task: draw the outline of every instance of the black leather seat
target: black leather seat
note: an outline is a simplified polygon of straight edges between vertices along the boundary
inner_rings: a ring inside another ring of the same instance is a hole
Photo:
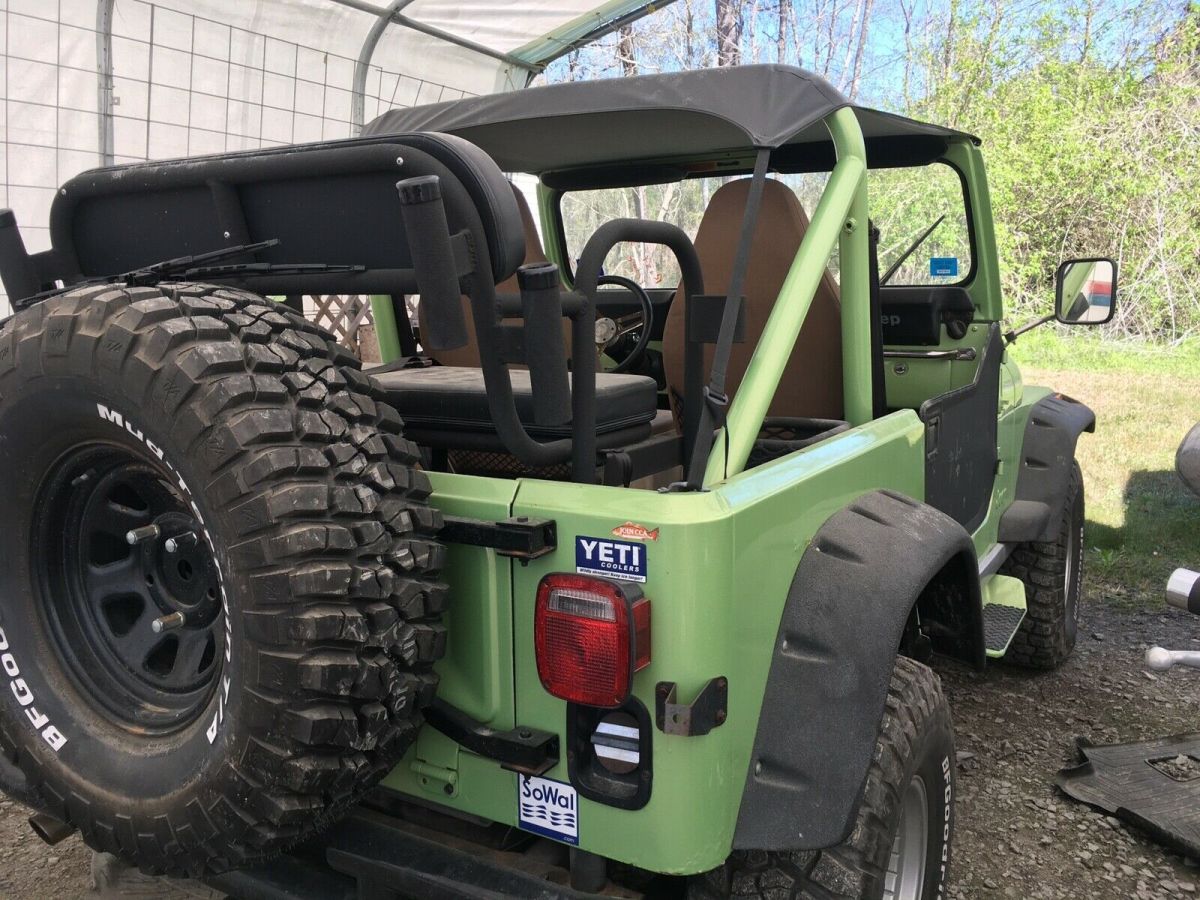
[[[408,436],[419,443],[441,447],[463,447],[502,450],[495,437],[482,368],[435,366],[371,373],[373,378],[388,394],[389,401],[402,414]],[[643,376],[596,373],[596,426],[601,448],[642,440],[650,434],[650,424],[656,416],[657,388],[654,380]],[[571,437],[570,424],[543,426],[535,425],[529,373],[524,370],[512,370],[510,376],[518,415],[530,436],[540,440]]]

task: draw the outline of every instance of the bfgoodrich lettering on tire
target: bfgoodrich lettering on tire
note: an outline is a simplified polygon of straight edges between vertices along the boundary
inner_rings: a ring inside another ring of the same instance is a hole
[[[860,900],[937,900],[945,898],[954,818],[955,758],[950,712],[936,675],[924,665],[898,657],[891,680],[883,718],[853,831],[842,845],[822,851],[791,852],[735,851],[722,867],[689,880],[688,900],[724,900],[731,897],[782,900],[853,898]]]
[[[195,875],[266,859],[324,826],[385,774],[412,742],[436,683],[430,666],[443,652],[440,516],[425,502],[430,488],[397,416],[351,358],[323,332],[266,300],[238,290],[183,284],[149,288],[84,287],[44,301],[0,325],[0,634],[0,749],[21,767],[52,813],[78,827],[91,847],[127,858],[148,871]]]

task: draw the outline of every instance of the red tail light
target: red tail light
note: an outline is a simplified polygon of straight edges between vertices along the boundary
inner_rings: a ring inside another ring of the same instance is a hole
[[[635,584],[573,574],[552,574],[544,577],[538,587],[535,612],[535,646],[539,677],[546,690],[555,697],[582,705],[605,708],[617,708],[629,698],[633,674],[650,663],[650,604]]]

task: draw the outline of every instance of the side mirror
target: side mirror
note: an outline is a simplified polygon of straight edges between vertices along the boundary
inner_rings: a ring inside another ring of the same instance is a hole
[[[1056,274],[1056,294],[1055,317],[1060,323],[1071,325],[1077,324],[1098,325],[1110,322],[1115,312],[1117,270],[1116,263],[1108,258],[1069,259],[1060,265]]]

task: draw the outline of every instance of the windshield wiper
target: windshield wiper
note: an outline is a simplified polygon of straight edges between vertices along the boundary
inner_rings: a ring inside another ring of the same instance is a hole
[[[166,260],[107,279],[114,282],[123,282],[129,286],[153,284],[175,275],[202,268],[202,264],[211,263],[246,253],[253,253],[277,246],[281,243],[276,237],[262,241],[231,246],[199,254],[183,256]]]
[[[197,268],[197,263],[209,263],[245,253],[251,253],[279,245],[279,239],[274,238],[258,242],[236,245],[204,253],[173,258],[134,270],[114,275],[92,277],[46,290],[12,302],[13,309],[24,309],[50,297],[90,285],[113,284],[123,284],[127,286],[149,286]]]
[[[245,275],[296,275],[330,273],[359,273],[365,271],[367,267],[361,264],[285,263],[280,264],[260,263],[243,263],[218,266],[201,266],[187,269],[178,276],[185,280],[191,280],[199,278],[222,278]]]
[[[946,214],[943,214],[924,231],[916,239],[900,256],[879,279],[880,286],[886,284],[905,262],[946,218]]]

